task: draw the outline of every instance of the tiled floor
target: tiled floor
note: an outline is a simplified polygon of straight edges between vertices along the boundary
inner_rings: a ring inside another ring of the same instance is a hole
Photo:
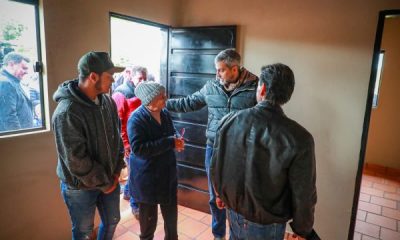
[[[178,230],[179,240],[212,240],[213,238],[210,227],[211,219],[211,215],[205,213],[181,206],[178,206]],[[122,194],[120,207],[121,209],[121,220],[117,228],[114,239],[119,240],[139,240],[140,228],[139,223],[132,215],[128,201],[122,199]],[[154,240],[164,240],[163,219],[159,210],[158,221],[158,225],[156,230]],[[293,238],[286,233],[285,239],[289,240]],[[229,240],[229,235],[225,238]],[[230,232],[228,228],[226,232]],[[295,239],[299,240],[299,238]]]
[[[354,240],[371,240],[375,239],[390,240],[400,240],[400,175],[393,175],[389,176],[380,172],[378,168],[364,170],[358,208],[357,219],[355,230]]]

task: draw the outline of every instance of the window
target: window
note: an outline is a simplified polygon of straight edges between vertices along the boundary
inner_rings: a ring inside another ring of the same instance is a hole
[[[0,73],[0,137],[12,134],[30,132],[44,129],[45,124],[44,119],[44,115],[43,86],[41,72],[41,60],[39,31],[38,4],[38,0],[16,0],[14,1],[1,1],[0,4],[1,13],[0,18],[0,64],[1,68]]]
[[[384,56],[385,52],[383,51],[381,51],[379,55],[377,70],[376,78],[375,83],[373,100],[373,104],[372,107],[375,108],[377,107],[378,103],[380,86],[381,82],[381,77],[382,73]]]

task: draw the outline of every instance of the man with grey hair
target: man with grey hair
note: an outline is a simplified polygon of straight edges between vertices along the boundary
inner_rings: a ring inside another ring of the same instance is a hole
[[[28,64],[30,61],[27,57],[15,52],[10,52],[3,58],[3,66],[0,72],[0,132],[9,131],[31,128],[33,127],[33,113],[31,101],[22,88],[20,84],[21,80],[28,72]]]
[[[208,185],[210,197],[209,203],[212,215],[212,231],[215,239],[224,239],[226,232],[226,213],[224,209],[217,209],[215,194],[211,181],[209,171],[210,161],[212,154],[212,149],[218,123],[225,115],[231,112],[252,107],[256,104],[256,92],[258,77],[250,72],[246,68],[240,66],[241,56],[235,49],[227,49],[222,51],[215,57],[216,79],[208,81],[200,90],[186,97],[177,99],[171,99],[167,101],[167,110],[174,112],[186,112],[195,111],[207,106],[209,115],[206,133],[207,141],[205,161],[205,165],[208,178]]]
[[[252,108],[246,109],[227,115],[222,121],[215,138],[214,150],[211,166],[211,173],[217,197],[217,205],[222,208],[226,205],[230,228],[230,237],[236,240],[280,240],[284,238],[286,222],[293,220],[290,224],[294,233],[308,240],[315,240],[319,239],[313,228],[314,220],[314,211],[317,200],[316,183],[316,173],[314,143],[312,135],[299,124],[285,115],[281,107],[290,99],[295,86],[294,74],[288,66],[279,63],[266,66],[262,68],[257,93],[258,104]]]

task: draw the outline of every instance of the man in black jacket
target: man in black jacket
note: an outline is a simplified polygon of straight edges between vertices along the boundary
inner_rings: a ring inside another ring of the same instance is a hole
[[[256,104],[256,90],[258,77],[253,74],[243,67],[240,67],[241,56],[233,49],[227,49],[220,52],[215,59],[215,65],[217,73],[217,79],[208,81],[200,90],[186,97],[177,99],[170,99],[167,103],[167,110],[174,112],[187,112],[199,110],[207,105],[208,109],[208,121],[206,133],[207,141],[205,161],[205,165],[208,178],[208,183],[210,198],[209,202],[212,215],[212,231],[216,240],[225,238],[226,230],[226,214],[225,209],[218,209],[215,203],[215,194],[210,180],[209,169],[212,152],[212,148],[218,123],[226,114],[247,108],[252,107]]]
[[[226,206],[230,227],[230,236],[234,239],[247,239],[280,240],[284,238],[286,223],[292,218],[291,226],[295,234],[308,239],[313,237],[314,210],[317,199],[315,183],[316,179],[314,141],[312,135],[304,128],[296,122],[285,116],[281,106],[290,100],[295,84],[293,72],[288,66],[281,64],[274,64],[263,67],[257,91],[257,98],[258,104],[252,108],[228,115],[222,121],[215,139],[214,152],[211,165],[211,171],[217,198],[217,205],[221,207]]]
[[[113,80],[113,73],[124,70],[115,66],[106,52],[89,52],[82,57],[78,63],[79,79],[67,81],[60,85],[53,97],[58,104],[52,118],[52,126],[55,137],[58,155],[57,174],[61,182],[61,191],[71,217],[73,239],[91,239],[96,207],[100,215],[101,221],[97,239],[111,240],[120,219],[119,202],[119,191],[118,178],[124,163],[123,159],[124,150],[120,132],[120,125],[115,103],[108,94]]]

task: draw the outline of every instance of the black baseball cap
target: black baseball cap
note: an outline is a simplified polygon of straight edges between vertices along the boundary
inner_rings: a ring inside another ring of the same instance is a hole
[[[115,67],[110,58],[109,54],[106,52],[96,52],[92,51],[87,53],[81,57],[78,63],[78,69],[80,76],[85,77],[89,75],[92,72],[99,74],[103,73],[104,72],[108,72],[111,74],[118,72],[121,72],[125,69],[122,67]]]

